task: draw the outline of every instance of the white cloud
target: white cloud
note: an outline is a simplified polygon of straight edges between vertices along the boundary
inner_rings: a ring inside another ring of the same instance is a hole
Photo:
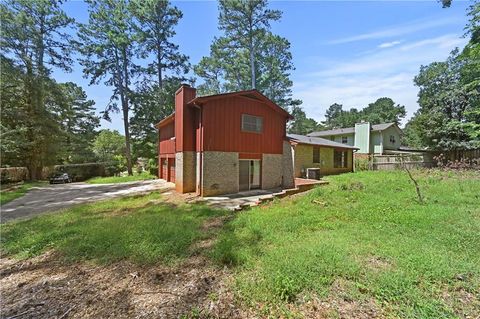
[[[355,107],[360,109],[379,98],[384,96],[391,97],[397,103],[405,105],[409,117],[413,115],[414,111],[418,108],[417,99],[418,88],[413,85],[413,78],[418,72],[421,64],[425,65],[435,61],[443,61],[455,46],[463,46],[466,40],[453,33],[438,37],[389,47],[368,53],[349,61],[329,61],[329,65],[320,71],[303,74],[302,78],[297,80],[294,88],[295,96],[303,100],[303,106],[308,116],[312,117],[317,120],[323,120],[325,112],[329,105],[336,102],[344,105],[344,109]]]
[[[402,41],[394,41],[390,42],[385,42],[379,45],[378,48],[382,49],[387,48],[389,48],[397,45],[402,43]]]
[[[458,17],[450,17],[446,18],[440,19],[431,20],[433,19],[426,20],[422,20],[412,21],[407,24],[404,24],[390,27],[379,31],[375,31],[361,34],[354,36],[342,38],[330,41],[329,44],[341,44],[360,41],[366,40],[379,39],[387,38],[396,37],[409,34],[423,30],[435,28],[442,26],[453,24],[458,21]]]

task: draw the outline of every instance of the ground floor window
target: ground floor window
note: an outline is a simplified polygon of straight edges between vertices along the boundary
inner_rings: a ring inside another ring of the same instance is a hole
[[[320,148],[318,146],[314,146],[313,149],[313,161],[311,162],[316,163],[320,163]]]
[[[348,166],[348,155],[347,151],[335,150],[334,151],[334,168],[347,168]]]

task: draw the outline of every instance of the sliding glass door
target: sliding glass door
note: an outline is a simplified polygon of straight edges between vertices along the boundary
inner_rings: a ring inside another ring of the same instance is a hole
[[[257,189],[261,187],[261,160],[239,160],[239,190],[242,191],[253,189]]]

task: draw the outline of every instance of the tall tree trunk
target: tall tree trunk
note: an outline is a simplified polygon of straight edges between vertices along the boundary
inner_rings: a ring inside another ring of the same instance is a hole
[[[31,60],[26,62],[26,67],[25,86],[27,101],[27,112],[29,116],[27,120],[28,125],[27,138],[29,143],[28,147],[28,151],[26,155],[26,165],[29,171],[30,176],[30,180],[37,180],[37,163],[39,162],[37,150],[35,129],[37,116],[37,110],[38,94],[35,88],[35,85],[33,67]]]
[[[256,89],[256,78],[255,61],[255,57],[253,45],[253,40],[251,36],[250,41],[250,59],[251,77],[251,85],[252,89]]]
[[[124,98],[122,104],[123,118],[125,134],[126,157],[127,161],[127,167],[128,175],[133,175],[132,164],[131,152],[129,127],[128,108],[128,101]]]
[[[126,48],[123,48],[122,51],[123,73],[124,84],[123,85],[125,89],[123,92],[122,108],[125,134],[126,157],[127,161],[127,167],[128,175],[133,175],[132,165],[131,148],[130,143],[129,120],[129,101],[128,97],[129,93],[128,87],[129,83],[128,68],[127,63],[128,65],[128,60],[126,52]]]
[[[158,71],[157,69],[158,75],[158,85],[161,90],[163,86],[162,71],[162,60],[161,56],[162,52],[161,46],[158,42],[157,45],[157,63]]]

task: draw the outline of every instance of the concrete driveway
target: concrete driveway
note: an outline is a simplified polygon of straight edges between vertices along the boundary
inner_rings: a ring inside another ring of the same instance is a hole
[[[3,223],[14,219],[31,217],[46,212],[50,212],[71,206],[77,204],[113,198],[128,195],[132,195],[142,193],[146,193],[159,190],[166,190],[174,188],[174,184],[158,179],[156,180],[111,184],[95,184],[79,183],[48,185],[39,187],[34,187],[23,196],[1,206],[1,222]]]

